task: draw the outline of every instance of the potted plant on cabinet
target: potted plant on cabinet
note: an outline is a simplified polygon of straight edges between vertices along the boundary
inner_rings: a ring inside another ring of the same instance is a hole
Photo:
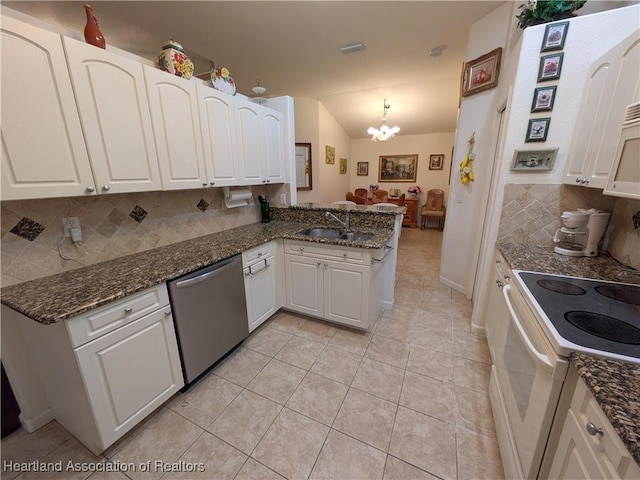
[[[583,7],[587,0],[529,0],[525,3],[517,7],[522,10],[516,17],[518,20],[518,27],[523,29],[529,26],[541,24],[564,19],[576,16],[573,12]]]

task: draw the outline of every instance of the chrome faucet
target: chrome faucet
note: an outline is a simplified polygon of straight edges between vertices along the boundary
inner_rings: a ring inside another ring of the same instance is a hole
[[[344,227],[344,228],[349,229],[350,227],[350,218],[349,211],[345,212],[345,220],[344,222],[337,217],[328,211],[324,213],[326,218],[331,218],[336,221]]]

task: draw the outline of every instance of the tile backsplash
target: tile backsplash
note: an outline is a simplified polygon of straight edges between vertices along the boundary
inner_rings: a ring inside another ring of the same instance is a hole
[[[3,286],[37,278],[201,236],[260,221],[258,202],[251,206],[228,209],[224,206],[222,188],[104,195],[82,197],[7,201],[1,202],[1,269]],[[83,239],[77,245],[64,236],[62,220],[66,217],[78,217]],[[252,187],[254,198],[260,193],[271,199],[278,198],[279,193],[289,193],[289,184]]]
[[[593,208],[613,212],[604,238],[603,247],[619,260],[636,268],[640,268],[640,229],[634,229],[634,216],[640,208],[640,201],[602,195],[601,190],[561,184],[506,184],[505,189],[498,235],[498,242],[507,242],[531,245],[554,246],[553,236],[557,228],[561,227],[560,216],[563,211],[569,211],[581,208]]]

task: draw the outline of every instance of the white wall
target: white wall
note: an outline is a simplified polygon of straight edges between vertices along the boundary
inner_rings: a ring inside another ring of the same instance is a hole
[[[498,88],[462,98],[456,135],[454,160],[443,242],[440,276],[441,281],[470,297],[472,292],[482,232],[482,228],[491,179],[493,159],[492,155],[495,142],[494,124],[496,117],[496,100]],[[467,51],[467,60],[472,60],[498,47],[505,48],[513,15],[513,4],[507,3],[492,12],[474,24],[470,30]],[[456,167],[462,160],[469,147],[468,140],[475,131],[474,151],[476,155],[474,166],[475,181],[465,185],[461,184]],[[506,67],[507,60],[506,53],[502,58],[502,70]]]
[[[373,142],[368,139],[354,139],[351,143],[351,157],[349,163],[349,191],[353,191],[358,187],[368,188],[370,184],[378,184],[381,189],[397,188],[408,196],[407,187],[418,184],[424,192],[432,188],[439,188],[445,190],[445,202],[448,198],[449,190],[448,180],[451,162],[451,154],[454,141],[454,132],[445,133],[416,135],[399,135],[386,142]],[[418,154],[417,181],[409,183],[405,182],[378,182],[379,155],[401,155],[403,154]],[[429,156],[436,154],[444,154],[445,161],[441,170],[429,170]],[[369,176],[357,176],[357,162],[369,162]],[[425,204],[425,192],[420,196],[420,204]]]
[[[296,131],[296,142],[312,142],[312,191],[298,191],[298,203],[309,202],[327,203],[343,199],[349,187],[349,168],[346,174],[339,174],[339,158],[346,158],[350,161],[350,139],[347,134],[321,103],[313,99],[295,98]],[[325,159],[325,145],[335,146],[335,164],[326,164]]]
[[[319,126],[319,102],[313,99],[297,97],[294,101],[295,109],[295,143],[311,143],[312,177],[312,191],[297,191],[297,197],[298,203],[314,201],[314,196],[318,191],[319,183],[320,159]]]

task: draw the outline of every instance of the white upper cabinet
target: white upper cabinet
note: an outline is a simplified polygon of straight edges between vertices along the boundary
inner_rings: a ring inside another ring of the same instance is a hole
[[[2,200],[73,196],[90,194],[95,188],[86,148],[60,36],[2,15],[1,30],[2,64],[1,91],[2,113],[1,125],[2,143]]]
[[[264,137],[265,143],[264,147],[267,183],[281,183],[285,182],[284,165],[285,149],[283,128],[284,130],[283,116],[280,112],[273,110],[268,110],[264,116]]]
[[[212,88],[199,84],[196,86],[199,101],[200,119],[207,179],[209,186],[231,186],[240,184],[240,178],[236,140],[236,121],[234,97],[220,92]]]
[[[161,184],[142,63],[69,38],[64,37],[65,50],[91,162],[99,193],[116,193],[161,190]]]
[[[206,175],[199,115],[198,96],[195,83],[146,65],[144,71],[151,114],[163,190],[198,188],[208,185]]]
[[[583,185],[602,189],[606,186],[610,170],[614,160],[625,110],[628,105],[639,99],[640,78],[637,73],[640,69],[640,39],[637,31],[610,50],[592,64],[589,71],[563,181],[564,183]]]
[[[239,160],[242,183],[246,185],[284,182],[284,129],[283,115],[279,112],[256,104],[249,99],[241,97],[236,97],[236,120],[239,148]]]

